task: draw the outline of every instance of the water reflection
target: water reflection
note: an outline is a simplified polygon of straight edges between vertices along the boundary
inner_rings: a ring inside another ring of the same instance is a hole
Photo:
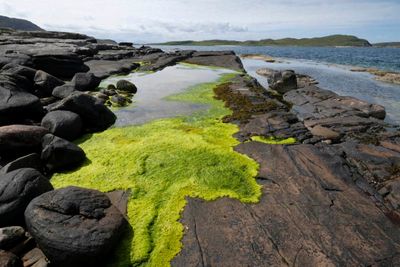
[[[200,109],[206,109],[207,106],[202,105],[178,102],[165,100],[165,97],[182,92],[191,87],[202,83],[215,82],[222,74],[234,72],[226,69],[212,69],[205,67],[196,67],[180,64],[169,67],[154,73],[132,73],[126,76],[111,77],[103,81],[102,86],[106,86],[109,84],[114,84],[121,79],[125,79],[134,83],[138,89],[138,93],[134,96],[132,105],[114,111],[117,116],[116,126],[121,126],[142,124],[155,119],[163,118],[167,118],[190,114]]]

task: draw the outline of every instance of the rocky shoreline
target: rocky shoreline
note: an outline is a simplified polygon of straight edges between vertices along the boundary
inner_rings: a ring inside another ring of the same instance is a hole
[[[266,69],[258,73],[268,76],[270,87],[268,91],[246,74],[239,58],[232,51],[212,52],[180,51],[169,53],[149,47],[134,48],[131,43],[118,43],[74,33],[44,32],[32,32],[1,30],[0,38],[0,228],[0,266],[99,266],[104,262],[111,248],[115,247],[129,227],[126,218],[128,193],[123,191],[104,193],[95,190],[73,187],[54,190],[49,180],[54,172],[74,169],[86,161],[85,152],[71,141],[84,135],[105,130],[114,124],[116,117],[107,105],[125,105],[136,92],[135,86],[122,80],[114,87],[98,89],[101,80],[115,74],[126,74],[134,70],[157,71],[180,62],[233,69],[242,73],[214,89],[216,97],[224,102],[234,112],[223,121],[237,124],[240,130],[235,137],[242,143],[234,149],[256,160],[260,166],[258,177],[264,195],[259,204],[249,205],[226,198],[211,202],[190,198],[181,219],[186,229],[183,241],[183,251],[170,263],[175,266],[300,265],[314,266],[327,265],[370,265],[387,266],[400,261],[400,175],[400,132],[397,127],[384,123],[385,111],[383,107],[321,89],[312,78],[289,71],[281,72]],[[271,141],[290,139],[294,141],[292,145],[270,145]],[[266,142],[251,141],[258,137]]]
[[[270,91],[265,91],[254,81],[250,83],[241,78],[228,84],[230,94],[242,97],[252,104],[275,102],[267,112],[254,113],[239,122],[240,130],[236,137],[243,142],[234,149],[256,160],[260,165],[258,180],[263,187],[263,196],[259,204],[247,205],[231,199],[222,199],[212,202],[189,198],[181,221],[187,227],[183,241],[183,249],[173,262],[173,266],[266,266],[397,266],[400,261],[399,217],[400,200],[398,164],[400,159],[399,141],[400,133],[398,128],[384,123],[385,112],[382,106],[374,105],[349,97],[343,97],[315,86],[315,81],[310,77],[296,74],[292,71],[279,72],[272,70],[263,69],[258,72],[269,78]],[[270,137],[277,139],[296,138],[297,143],[289,146],[267,144]],[[266,142],[251,141],[253,136],[262,136]],[[234,111],[239,107],[231,106]]]

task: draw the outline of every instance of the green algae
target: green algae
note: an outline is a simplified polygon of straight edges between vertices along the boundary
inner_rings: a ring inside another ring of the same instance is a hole
[[[120,189],[132,191],[128,206],[128,214],[130,226],[115,255],[110,266],[170,266],[170,261],[182,248],[183,226],[178,220],[186,202],[185,197],[196,197],[211,201],[221,197],[230,197],[245,202],[256,203],[261,195],[260,187],[253,178],[257,175],[258,166],[255,161],[234,151],[233,147],[239,143],[232,135],[238,131],[237,125],[223,123],[222,118],[232,113],[225,107],[223,102],[215,99],[213,89],[218,85],[226,82],[233,78],[236,74],[225,74],[217,82],[198,85],[180,94],[167,97],[170,100],[209,105],[209,109],[200,111],[189,117],[157,120],[143,125],[109,129],[104,132],[85,137],[77,142],[86,152],[88,160],[84,166],[74,172],[55,174],[51,182],[57,188],[73,185],[95,189],[105,192]]]
[[[297,142],[296,138],[291,137],[286,139],[277,138],[273,137],[255,136],[251,137],[251,140],[268,144],[277,145],[289,145],[294,144]]]

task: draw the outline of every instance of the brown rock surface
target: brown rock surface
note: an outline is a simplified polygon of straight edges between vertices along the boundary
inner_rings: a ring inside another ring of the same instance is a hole
[[[346,181],[353,176],[341,158],[321,152],[314,146],[309,145],[283,146],[274,146],[254,142],[238,145],[236,150],[249,155],[260,163],[260,177],[268,178],[263,183],[263,196],[260,203],[253,205],[247,205],[235,200],[225,198],[212,202],[206,202],[195,199],[189,199],[183,215],[182,221],[186,229],[183,241],[184,247],[179,255],[172,262],[172,266],[396,266],[400,261],[400,228],[392,223],[378,207],[362,192],[355,186]]]

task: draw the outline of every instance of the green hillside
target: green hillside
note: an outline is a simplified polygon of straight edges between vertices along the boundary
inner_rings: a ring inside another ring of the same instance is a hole
[[[203,46],[226,45],[256,46],[349,46],[366,47],[370,47],[371,45],[367,40],[358,38],[354,36],[348,35],[333,35],[329,36],[313,38],[301,38],[303,39],[288,38],[273,40],[275,39],[264,39],[256,41],[244,41],[222,40],[216,40],[194,41],[190,40],[184,41],[175,41],[163,43],[159,43],[158,45],[196,45]]]
[[[27,20],[20,19],[7,17],[5,16],[0,16],[0,28],[10,28],[15,30],[32,31],[44,31],[40,27],[31,22]]]

